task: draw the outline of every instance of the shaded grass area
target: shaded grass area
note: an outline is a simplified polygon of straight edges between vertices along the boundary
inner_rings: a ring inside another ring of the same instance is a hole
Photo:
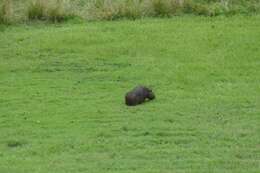
[[[55,173],[76,172],[138,172],[142,173],[177,172],[219,172],[258,173],[260,168],[260,138],[259,134],[260,94],[260,45],[259,16],[251,17],[237,17],[228,18],[178,17],[171,19],[110,22],[95,22],[77,25],[35,25],[5,27],[0,30],[0,161],[0,172],[35,172],[40,173],[51,172]],[[124,105],[124,93],[137,84],[151,85],[156,94],[157,100],[130,109]]]

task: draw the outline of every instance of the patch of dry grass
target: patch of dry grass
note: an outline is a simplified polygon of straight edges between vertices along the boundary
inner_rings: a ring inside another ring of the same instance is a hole
[[[71,1],[63,0],[56,0],[52,1],[40,0],[33,0],[35,1],[31,1],[27,9],[27,15],[29,20],[48,20],[54,22],[60,22],[65,20],[74,15],[71,9],[70,10],[71,5],[68,3]]]
[[[229,15],[233,15],[238,13],[247,14],[254,14],[260,12],[260,2],[253,0],[244,1],[240,0],[235,1],[231,0],[208,0],[207,2],[200,0],[88,0],[84,1],[78,0],[26,0],[22,2],[11,0],[4,0],[0,5],[0,23],[10,23],[10,21],[41,20],[45,20],[53,22],[60,22],[76,16],[89,20],[115,20],[123,18],[132,19],[136,19],[146,17],[169,17],[179,15],[188,14],[208,16]]]
[[[12,21],[13,16],[13,12],[12,1],[10,0],[5,0],[1,3],[3,4],[0,4],[0,24],[2,23],[6,24],[10,24]]]

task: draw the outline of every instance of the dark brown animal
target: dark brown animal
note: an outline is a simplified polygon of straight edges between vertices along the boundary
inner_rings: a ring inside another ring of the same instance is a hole
[[[135,106],[144,102],[145,102],[146,99],[152,100],[155,99],[155,96],[152,90],[146,87],[142,86],[137,86],[137,87],[132,90],[133,91],[128,92],[125,96],[125,104],[129,106]]]

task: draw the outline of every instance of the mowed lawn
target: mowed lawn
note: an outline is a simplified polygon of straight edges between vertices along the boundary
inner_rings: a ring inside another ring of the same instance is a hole
[[[147,19],[134,21],[94,22],[79,24],[70,24],[46,25],[40,24],[0,27],[0,173],[7,173],[104,173],[232,173],[260,173],[260,20],[260,16],[242,17],[237,16],[228,18],[184,17],[177,17],[170,19]],[[142,84],[152,87],[156,95],[156,100],[136,107],[128,107],[124,105],[124,94],[138,84]]]

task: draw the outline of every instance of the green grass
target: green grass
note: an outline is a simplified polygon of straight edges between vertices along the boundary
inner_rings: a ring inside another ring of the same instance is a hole
[[[189,172],[202,173],[259,173],[260,165],[260,32],[259,16],[249,17],[235,17],[229,18],[179,17],[168,19],[151,19],[132,21],[108,22],[96,22],[80,24],[45,25],[41,24],[10,26],[1,26],[0,31],[0,173],[6,173],[76,173],[83,172],[100,173],[104,172],[123,173],[185,173]],[[152,87],[157,97],[154,101],[132,108],[124,106],[124,94],[138,84],[144,84]]]

